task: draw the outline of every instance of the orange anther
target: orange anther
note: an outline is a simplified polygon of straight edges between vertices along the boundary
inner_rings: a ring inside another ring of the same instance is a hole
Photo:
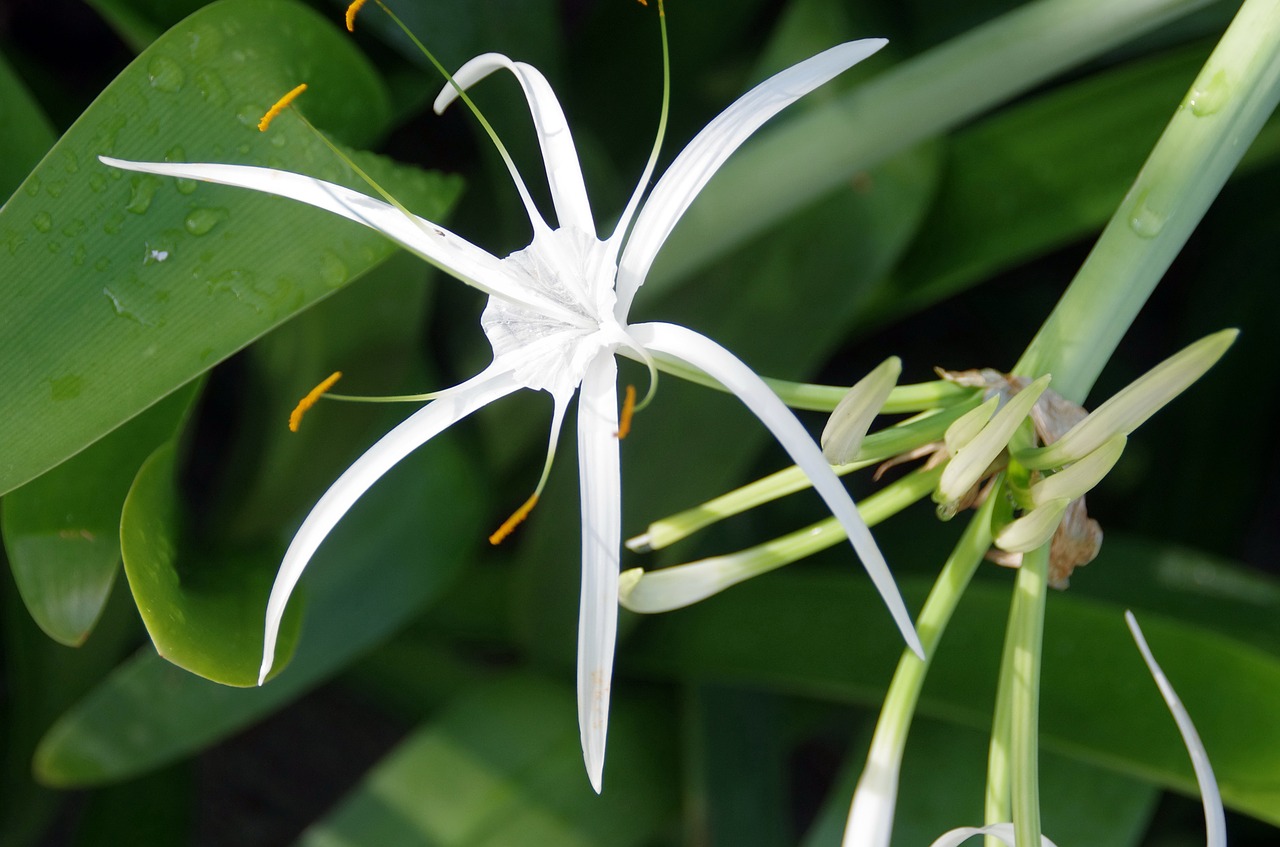
[[[294,99],[308,89],[305,83],[297,86],[282,97],[265,113],[258,123],[258,127],[261,132],[265,132],[273,120],[285,109],[290,106]]]
[[[341,377],[343,373],[336,371],[320,383],[301,399],[291,413],[289,419],[289,428],[291,432],[297,432],[303,415],[327,392],[328,392]]]
[[[535,493],[528,498],[488,539],[491,545],[498,545],[510,535],[518,525],[524,521],[538,502],[539,495]]]
[[[636,388],[632,385],[628,385],[625,390],[624,401],[620,414],[618,430],[615,434],[620,440],[625,438],[629,434],[636,403]]]
[[[355,0],[349,6],[346,11],[345,18],[346,27],[349,32],[354,32],[354,23],[355,17],[367,0]]]

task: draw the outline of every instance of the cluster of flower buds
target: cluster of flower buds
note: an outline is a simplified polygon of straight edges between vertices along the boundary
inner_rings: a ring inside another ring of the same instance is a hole
[[[940,382],[897,386],[902,362],[890,357],[835,401],[821,440],[824,455],[839,475],[878,465],[877,478],[891,467],[923,458],[920,467],[859,502],[859,510],[869,527],[930,495],[942,520],[982,503],[1000,484],[989,560],[1016,568],[1025,553],[1050,543],[1049,584],[1064,589],[1074,568],[1091,562],[1101,548],[1102,530],[1086,513],[1085,497],[1117,463],[1131,433],[1212,367],[1234,341],[1238,331],[1229,328],[1199,340],[1163,362],[1090,412],[1052,391],[1048,373],[1035,379],[988,369],[958,372],[939,371]],[[828,520],[746,550],[652,571],[636,568],[623,573],[619,591],[623,605],[636,612],[662,612],[700,601],[732,585],[842,542],[841,527]],[[650,552],[667,546],[712,523],[809,486],[805,476],[792,467],[649,526],[646,532],[626,543],[635,552]],[[913,417],[868,435],[878,414],[917,412]]]

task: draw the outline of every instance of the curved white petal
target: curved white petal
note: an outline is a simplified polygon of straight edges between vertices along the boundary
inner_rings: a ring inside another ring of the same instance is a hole
[[[582,537],[582,582],[580,606],[577,683],[580,732],[584,758],[591,784],[598,794],[601,790],[618,610],[618,589],[621,536],[621,507],[616,362],[611,352],[601,352],[588,367],[579,398],[578,437]]]
[[[998,839],[1010,847],[1017,847],[1012,823],[999,823],[981,827],[965,827],[954,829],[944,834],[932,843],[931,847],[956,847],[968,839],[978,835],[989,835]],[[1053,841],[1042,835],[1041,840],[1041,847],[1056,847]]]
[[[887,564],[848,493],[809,434],[795,416],[755,373],[732,354],[704,336],[680,326],[663,323],[646,323],[629,326],[630,335],[642,346],[671,355],[709,374],[730,390],[767,426],[794,461],[811,479],[815,488],[846,532],[855,550],[911,649],[923,659],[923,649]]]
[[[337,184],[286,171],[250,166],[219,164],[134,162],[100,156],[102,163],[121,169],[245,188],[298,201],[336,214],[374,229],[458,279],[485,292],[528,307],[571,318],[571,313],[546,299],[530,293],[512,281],[498,258],[433,222],[404,213],[390,204]]]
[[[559,227],[574,227],[594,237],[596,233],[579,160],[568,123],[553,90],[541,72],[526,63],[515,62],[500,53],[488,53],[470,60],[454,74],[454,81],[465,90],[497,70],[506,69],[514,75],[525,93],[542,153]],[[434,110],[440,115],[458,96],[457,88],[447,83],[434,101]]]
[[[901,755],[899,750],[877,750],[874,741],[871,753],[855,790],[846,827],[842,841],[842,847],[889,847],[892,832],[900,774]]]
[[[490,368],[427,404],[384,436],[349,467],[317,502],[295,535],[285,555],[273,586],[267,606],[263,658],[259,679],[260,686],[272,668],[280,624],[290,596],[310,559],[329,532],[363,494],[382,476],[408,454],[453,424],[482,407],[520,388],[508,372]]]
[[[1223,847],[1227,844],[1224,813],[1221,797],[1205,748],[1190,717],[1168,679],[1156,661],[1133,614],[1126,609],[1125,620],[1148,668],[1154,679],[1179,729],[1191,759],[1201,794],[1205,817],[1207,834],[1207,847]]]
[[[766,121],[788,105],[879,50],[888,42],[883,39],[865,39],[838,45],[797,64],[761,83],[733,103],[702,130],[677,157],[657,183],[637,218],[622,255],[619,266],[617,316],[625,316],[659,249],[696,196],[727,158]]]

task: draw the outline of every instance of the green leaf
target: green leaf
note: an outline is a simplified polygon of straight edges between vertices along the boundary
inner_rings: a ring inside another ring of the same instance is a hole
[[[667,829],[678,808],[677,784],[672,780],[675,729],[662,703],[629,701],[616,709],[611,719],[606,789],[599,797],[591,790],[583,770],[573,690],[535,677],[514,673],[456,700],[438,719],[416,731],[368,775],[362,785],[329,816],[306,831],[299,843],[308,847],[343,847],[426,844],[436,847],[622,847],[650,844]]]
[[[175,444],[170,441],[156,450],[141,468],[125,502],[120,525],[121,550],[130,587],[154,645],[161,656],[191,672],[226,685],[247,686],[256,684],[262,655],[264,614],[280,552],[269,547],[238,553],[187,542],[176,494]],[[291,654],[298,637],[300,608],[294,603],[284,617],[275,662],[282,667]]]
[[[127,492],[142,463],[160,443],[173,438],[198,390],[194,383],[169,397],[68,461],[8,495],[0,503],[0,525],[14,578],[29,612],[46,634],[63,644],[77,647],[88,637],[110,593],[120,560],[120,519]]]
[[[0,55],[0,197],[8,198],[54,143],[56,137],[52,125],[8,63]]]
[[[236,350],[385,259],[395,248],[378,233],[311,208],[241,190],[126,173],[96,162],[101,153],[142,160],[228,161],[287,168],[341,181],[352,177],[326,146],[287,114],[262,135],[254,125],[272,101],[304,79],[311,85],[304,107],[315,123],[350,143],[364,144],[386,125],[388,98],[370,67],[332,24],[291,0],[226,0],[198,12],[161,37],[111,84],[55,147],[0,213],[0,242],[8,251],[0,297],[0,335],[4,359],[24,363],[6,382],[0,424],[0,492],[8,491],[62,461]],[[455,182],[373,161],[374,177],[391,187],[404,204],[429,217],[438,217],[457,194]]]
[[[120,780],[172,762],[238,730],[305,692],[391,633],[446,588],[482,541],[476,484],[462,452],[449,437],[441,437],[408,458],[369,491],[319,549],[303,582],[307,592],[306,617],[294,661],[264,687],[245,689],[230,688],[190,675],[147,650],[127,663],[67,713],[46,733],[36,753],[35,770],[41,781],[58,786],[87,785]]]
[[[838,700],[874,704],[882,697],[901,647],[873,590],[855,578],[794,570],[758,578],[692,608],[649,621],[620,654],[638,669],[684,679],[732,679]],[[1048,606],[1041,699],[1044,748],[1194,795],[1196,786],[1188,758],[1175,727],[1123,624],[1122,607],[1073,594],[1054,594]],[[1182,698],[1208,748],[1227,805],[1269,822],[1280,822],[1280,790],[1273,777],[1280,769],[1280,727],[1268,718],[1280,696],[1280,657],[1264,649],[1134,606],[1153,649]],[[987,581],[971,585],[942,643],[921,696],[920,714],[984,729],[990,726],[1003,629],[991,624],[1007,616],[1009,587]],[[924,596],[926,583],[901,579],[909,603]]]
[[[987,733],[926,719],[914,721],[903,760],[892,844],[896,847],[916,847],[927,844],[954,827],[980,825],[983,821],[983,795],[989,739]],[[1095,847],[1136,847],[1159,800],[1159,791],[1148,784],[1044,750],[1040,765],[1043,831],[1057,843],[1088,845]],[[848,759],[847,767],[803,843],[803,847],[836,847],[840,844],[853,791],[865,761],[865,743]]]

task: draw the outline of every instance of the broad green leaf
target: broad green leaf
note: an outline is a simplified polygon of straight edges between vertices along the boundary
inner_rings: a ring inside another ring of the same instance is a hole
[[[56,138],[52,125],[8,63],[0,55],[0,196],[7,199],[53,144]]]
[[[341,181],[352,177],[325,145],[288,114],[264,134],[256,130],[257,119],[276,98],[304,79],[311,87],[303,107],[318,126],[353,144],[365,143],[384,127],[389,106],[379,82],[344,33],[292,0],[225,0],[196,13],[161,37],[111,84],[55,147],[0,213],[0,243],[8,247],[0,296],[0,353],[24,366],[6,377],[0,414],[0,491],[8,491],[57,464],[279,323],[360,275],[395,250],[380,234],[333,216],[249,191],[121,172],[96,162],[100,153],[145,160],[225,161],[290,168]],[[374,176],[417,212],[437,218],[456,194],[457,183],[372,160]]]
[[[904,62],[821,107],[790,116],[758,134],[730,159],[689,209],[658,258],[641,298],[655,298],[717,257],[754,239],[798,210],[839,188],[860,172],[925,139],[929,139],[1127,41],[1205,5],[1210,0],[1163,0],[1140,4],[1118,4],[1102,0],[1045,0],[1027,3]]]
[[[391,844],[449,847],[619,847],[647,845],[667,829],[678,808],[677,784],[671,780],[675,729],[662,703],[632,700],[616,709],[610,724],[610,748],[603,795],[594,795],[583,772],[573,690],[516,672],[461,698],[402,743],[333,813],[307,830],[298,843],[307,847],[380,847]]]
[[[126,499],[120,525],[120,544],[126,574],[143,620],[159,655],[191,672],[223,684],[239,686],[255,685],[261,663],[264,614],[280,552],[271,546],[242,553],[194,543],[187,532],[176,489],[176,447],[171,441],[158,448],[143,464]],[[276,666],[283,667],[297,642],[300,608],[294,603],[285,616],[276,653]]]
[[[7,496],[0,503],[0,526],[13,575],[29,612],[47,635],[68,646],[78,646],[88,637],[110,593],[120,561],[120,520],[126,494],[143,461],[163,442],[173,438],[198,390],[195,383],[173,394],[84,451]]]
[[[0,632],[3,636],[3,675],[5,694],[0,700],[0,735],[6,740],[0,765],[0,843],[14,847],[47,843],[44,831],[66,798],[34,783],[31,764],[37,741],[61,713],[105,677],[135,643],[140,635],[135,611],[122,584],[116,589],[98,625],[96,637],[80,649],[70,649],[51,640],[33,623],[12,585],[6,579],[0,586]]]
[[[758,578],[692,608],[653,619],[619,653],[637,669],[687,679],[733,679],[837,700],[876,704],[882,696],[902,646],[889,625],[868,626],[886,616],[872,589],[856,578],[794,571]],[[1047,611],[1040,723],[1044,748],[1192,794],[1197,789],[1184,747],[1122,621],[1123,607],[1069,594],[1054,594]],[[1280,822],[1280,790],[1273,777],[1280,769],[1280,726],[1269,718],[1280,695],[1280,656],[1250,644],[1135,606],[1153,649],[1193,717],[1211,757],[1226,805],[1272,823]],[[984,729],[989,726],[1003,633],[999,624],[1008,612],[1009,587],[985,580],[971,585],[941,645],[920,700],[920,714]],[[901,580],[908,602],[922,597],[928,585],[917,579]]]
[[[42,739],[34,767],[40,780],[55,786],[87,785],[116,781],[162,766],[229,735],[297,697],[390,634],[448,586],[468,557],[483,544],[476,485],[462,453],[449,437],[441,437],[403,462],[368,492],[320,548],[303,582],[307,592],[303,629],[293,662],[263,687],[246,689],[229,688],[191,675],[146,650],[122,667],[62,717]]]

